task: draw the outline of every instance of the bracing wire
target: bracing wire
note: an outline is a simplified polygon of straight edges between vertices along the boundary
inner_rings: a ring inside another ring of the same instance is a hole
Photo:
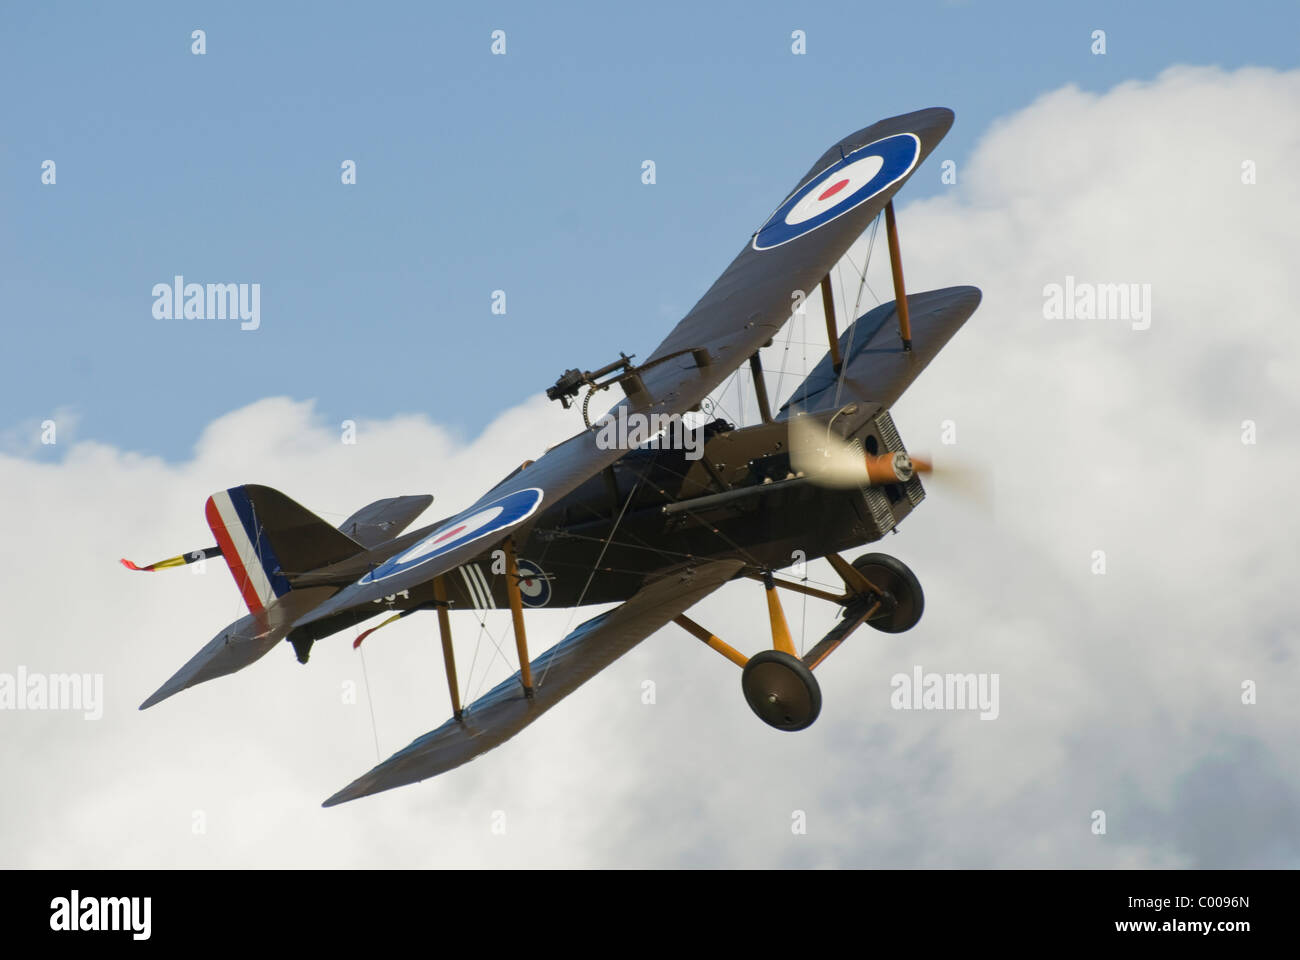
[[[367,703],[372,724],[372,731],[377,761],[381,761],[382,757],[377,732],[377,726],[374,709],[374,703],[368,679],[368,672],[366,666],[365,653],[363,649],[358,648],[361,660]]]
[[[856,331],[857,311],[860,307],[862,291],[866,284],[866,278],[874,247],[880,221],[879,213],[873,221],[864,265],[861,275],[861,280],[853,312],[849,321],[849,336],[843,356],[840,372],[837,382],[834,402],[837,407],[850,363],[849,359],[852,355],[853,347]]]
[[[786,370],[791,344],[791,340],[794,330],[794,318],[786,325],[786,336],[782,352],[781,364],[777,379],[776,387],[773,393],[772,403],[780,403],[781,389]]]
[[[487,626],[485,612],[475,610],[475,617],[481,627],[475,645],[475,653],[471,663],[471,674],[466,681],[466,689],[462,699],[462,703],[470,703],[479,696],[491,673],[491,664],[486,664],[483,675],[479,679],[478,686],[471,699],[469,689],[472,685],[472,673],[484,635],[490,641],[497,654],[508,669],[512,667],[512,663],[503,650],[500,643]]]
[[[609,546],[634,496],[640,488],[643,477],[639,477],[629,493],[611,529],[602,546],[599,554],[589,573],[586,581],[577,601],[574,605],[563,635],[567,636],[572,626],[572,622],[577,611],[580,607]],[[547,661],[540,677],[535,685],[540,688],[545,679],[554,658],[553,654]]]

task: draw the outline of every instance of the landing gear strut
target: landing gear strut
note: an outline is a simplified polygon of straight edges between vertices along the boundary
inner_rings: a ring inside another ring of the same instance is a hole
[[[742,668],[742,691],[749,706],[761,720],[780,731],[804,730],[818,718],[822,702],[820,687],[812,672],[863,622],[885,633],[899,633],[915,627],[924,610],[924,595],[918,579],[906,565],[892,556],[871,552],[850,563],[835,553],[826,557],[846,585],[841,596],[798,583],[775,579],[770,572],[749,574],[765,583],[773,646],[749,658],[683,614],[674,621],[712,648]],[[840,603],[844,615],[834,628],[801,658],[797,655],[777,593],[777,586]]]

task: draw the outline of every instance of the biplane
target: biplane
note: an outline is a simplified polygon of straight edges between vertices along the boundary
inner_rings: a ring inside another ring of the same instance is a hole
[[[890,415],[894,402],[978,307],[981,291],[968,285],[906,294],[892,198],[948,132],[953,112],[935,107],[888,119],[851,134],[828,148],[708,291],[643,363],[628,355],[595,370],[568,369],[546,393],[567,407],[581,400],[584,429],[513,471],[460,513],[404,533],[433,500],[429,495],[376,500],[335,527],[276,490],[248,483],[216,493],[205,503],[206,520],[218,544],[141,568],[149,570],[223,557],[248,607],[248,614],[225,628],[141,705],[142,710],[199,683],[243,669],[285,640],[305,664],[314,642],[384,614],[387,619],[358,636],[356,642],[395,619],[429,611],[437,618],[452,716],[324,801],[334,805],[445,773],[507,740],[647,637],[674,623],[740,668],[742,694],[758,718],[781,731],[803,730],[817,719],[822,699],[814,670],[859,626],[894,634],[912,628],[923,614],[923,589],[911,570],[892,556],[870,552],[849,563],[842,554],[893,532],[926,495],[919,477],[927,465],[907,452]],[[451,640],[455,613],[508,608],[520,669],[480,698],[463,706]],[[791,318],[793,301],[821,285],[829,350],[777,411],[772,411],[758,354]],[[830,281],[832,269],[884,214],[895,299],[863,312],[840,331]],[[748,656],[687,614],[701,599],[736,580],[765,595],[772,636],[762,651]],[[602,442],[588,404],[605,389],[618,398],[610,413],[695,417],[694,450],[656,441],[622,446]],[[842,615],[826,636],[799,656],[782,608],[780,591],[798,592],[838,605]],[[530,657],[525,621],[529,608],[618,604],[582,624],[536,658]],[[759,420],[747,427],[710,414],[711,394],[748,363]],[[809,560],[825,557],[844,584],[841,592],[782,575],[798,552]]]

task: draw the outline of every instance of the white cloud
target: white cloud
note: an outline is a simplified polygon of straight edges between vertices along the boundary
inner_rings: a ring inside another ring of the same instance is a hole
[[[198,687],[141,714],[135,706],[241,608],[224,566],[128,576],[116,556],[148,561],[210,542],[200,509],[207,494],[238,482],[269,483],[335,522],[371,498],[427,491],[439,496],[425,520],[452,510],[574,428],[575,418],[538,398],[503,415],[470,443],[419,416],[361,424],[357,446],[341,445],[338,425],[319,423],[310,404],[270,398],[225,416],[205,429],[191,460],[176,466],[90,442],[75,443],[61,464],[0,456],[8,533],[1,571],[9,601],[0,667],[105,673],[105,719],[51,713],[1,714],[0,760],[14,784],[0,800],[0,864],[21,866],[178,865],[556,865],[1295,866],[1300,860],[1294,588],[1298,328],[1287,303],[1300,243],[1295,159],[1300,142],[1300,72],[1182,68],[1099,95],[1061,89],[994,125],[946,194],[899,210],[909,289],[976,283],[986,294],[980,310],[894,411],[909,445],[939,451],[939,422],[958,422],[958,454],[994,476],[995,511],[985,513],[935,484],[925,505],[882,547],[911,562],[927,588],[926,619],[902,637],[861,631],[818,671],[826,701],[819,723],[795,736],[768,730],[744,706],[737,670],[673,627],[659,634],[506,746],[441,779],[324,811],[316,804],[372,764],[375,749],[360,660],[343,634],[319,643],[307,668],[280,648],[243,673]],[[365,661],[384,756],[444,720],[448,707],[432,623],[413,617],[368,640]],[[889,677],[912,668],[1001,674],[1001,718],[889,710]],[[1152,284],[1152,328],[1135,332],[1125,321],[1043,320],[1043,286],[1064,279]],[[739,583],[710,598],[692,614],[744,650],[766,645],[760,587]],[[547,612],[529,627],[535,650],[562,636],[569,612]],[[826,605],[808,604],[809,643],[833,622]],[[478,628],[457,622],[460,663],[467,670]],[[889,289],[883,250],[876,251],[871,286]],[[488,624],[509,657],[508,628],[499,613]],[[790,834],[793,810],[808,812],[808,836]],[[1259,705],[1240,704],[1240,683],[1258,683]],[[1241,420],[1258,422],[1259,443],[1240,443]],[[1090,834],[1092,810],[1106,810],[1108,835]],[[640,703],[641,680],[657,681],[658,704]],[[1106,550],[1108,574],[1090,573],[1092,550]],[[506,836],[488,832],[493,810],[506,811]],[[362,687],[356,707],[340,702],[346,681]],[[1242,161],[1255,161],[1259,183],[1241,184]],[[191,834],[194,810],[206,815],[207,834]],[[509,672],[499,657],[481,690]],[[787,602],[791,622],[803,623],[802,604]]]

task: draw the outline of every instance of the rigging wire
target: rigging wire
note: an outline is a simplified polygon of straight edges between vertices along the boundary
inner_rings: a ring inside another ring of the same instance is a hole
[[[852,355],[853,343],[856,333],[857,310],[860,306],[862,290],[866,283],[866,276],[874,249],[880,221],[880,213],[873,221],[864,265],[861,275],[861,281],[852,316],[849,322],[849,335],[845,350],[842,356],[842,364],[835,391],[834,404],[838,406]]]
[[[760,563],[751,553],[737,544],[711,524],[707,523],[689,511],[685,514],[700,523],[720,538],[730,547],[739,554],[744,555],[751,565],[761,570],[767,569],[765,565]],[[687,476],[665,465],[660,465],[661,469],[681,479],[685,480]],[[673,497],[661,488],[652,483],[655,489],[668,500],[678,502],[678,498]]]
[[[781,395],[781,388],[786,369],[790,349],[791,339],[794,329],[793,317],[790,323],[786,324],[786,336],[782,354],[781,364],[777,379],[776,387],[773,393],[773,403],[779,403]]]
[[[369,683],[364,649],[357,647],[360,654],[367,701],[371,722],[377,761],[382,760],[381,752],[377,732],[377,726],[374,709],[374,703]]]
[[[737,417],[733,416],[722,404],[720,400],[715,399],[712,393],[703,399],[707,400],[715,410],[720,411],[733,425],[737,425]],[[718,396],[725,396],[735,382],[739,373],[740,369],[739,366],[728,378],[722,385],[718,392]]]
[[[461,694],[461,701],[463,705],[467,705],[471,703],[469,696],[473,675],[481,645],[483,633],[485,628],[483,623],[480,619],[480,630],[475,642],[474,650],[469,669],[466,675],[464,683],[464,688]]]
[[[618,528],[633,498],[640,487],[644,476],[644,471],[632,487],[610,531],[592,568],[576,603],[573,607],[563,635],[568,636],[578,609],[581,605],[612,539]],[[542,673],[535,685],[539,690],[545,679],[554,658],[555,647],[551,647],[552,655],[548,658]]]
[[[880,221],[879,213],[873,223],[866,256],[864,260],[864,266],[860,274],[860,283],[853,311],[853,320],[857,319],[857,312],[861,305],[863,288],[867,286],[867,275]],[[872,290],[872,298],[878,299]],[[851,266],[853,261],[849,258]]]
[[[484,635],[490,641],[495,651],[509,671],[513,667],[512,662],[505,654],[499,642],[487,625],[486,611],[474,610],[475,619],[479,622],[480,630],[475,642],[475,653],[471,663],[470,677],[467,677],[465,693],[463,694],[462,703],[469,704],[480,695],[491,673],[491,663],[485,664],[484,674],[479,678],[478,687],[474,690],[473,699],[470,698],[470,688],[472,684],[472,673]]]

